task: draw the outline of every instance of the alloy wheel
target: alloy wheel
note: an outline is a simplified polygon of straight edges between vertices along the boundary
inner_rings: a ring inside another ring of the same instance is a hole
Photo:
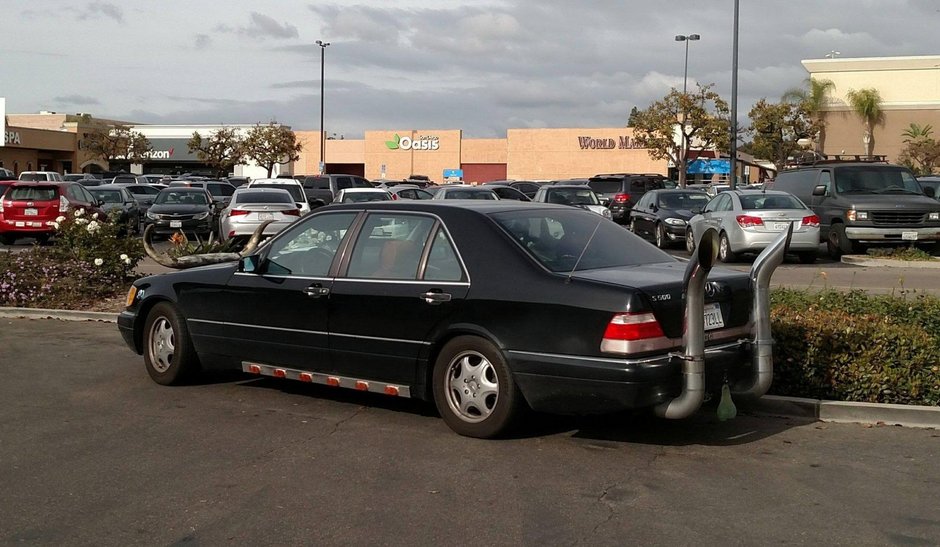
[[[475,351],[465,351],[455,356],[448,365],[446,377],[446,400],[449,407],[461,420],[471,423],[478,423],[488,418],[497,406],[499,391],[499,382],[495,368],[485,356]]]

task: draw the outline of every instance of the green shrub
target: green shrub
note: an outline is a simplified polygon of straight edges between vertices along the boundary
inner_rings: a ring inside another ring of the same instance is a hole
[[[906,261],[930,261],[935,260],[931,253],[912,246],[910,247],[875,247],[867,250],[867,255],[877,258],[885,258]]]
[[[869,295],[861,291],[827,291],[816,293],[782,289],[772,292],[772,319],[775,342],[775,377],[771,392],[782,395],[853,401],[908,404],[940,405],[940,299],[925,295],[908,298],[888,295]]]

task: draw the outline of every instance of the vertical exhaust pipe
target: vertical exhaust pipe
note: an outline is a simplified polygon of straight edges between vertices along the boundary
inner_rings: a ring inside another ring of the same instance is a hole
[[[684,275],[683,290],[685,301],[685,351],[682,357],[683,390],[679,396],[656,406],[655,412],[660,418],[679,419],[689,416],[698,410],[704,400],[705,380],[704,289],[707,276],[715,262],[718,252],[718,233],[714,228],[708,228],[702,234],[696,250],[688,264]]]
[[[735,394],[751,397],[760,397],[768,391],[773,379],[773,364],[772,347],[773,343],[770,314],[769,288],[771,277],[775,270],[783,261],[792,237],[793,223],[791,222],[786,230],[782,232],[774,241],[763,250],[755,260],[750,271],[750,280],[753,301],[752,306],[753,334],[752,364],[753,374],[751,379],[737,384],[733,390]]]

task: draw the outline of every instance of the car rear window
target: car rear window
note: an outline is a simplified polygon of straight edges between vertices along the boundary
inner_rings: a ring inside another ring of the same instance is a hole
[[[315,189],[330,189],[329,178],[325,177],[307,177],[302,183],[304,188]]]
[[[251,191],[238,194],[236,198],[237,203],[241,204],[254,203],[281,203],[292,204],[293,202],[292,196],[288,193],[276,192],[262,192],[260,191],[250,192]]]
[[[93,188],[88,191],[94,196],[94,197],[107,203],[123,203],[123,196],[119,190]]]
[[[552,272],[565,272],[675,261],[670,255],[650,245],[620,226],[592,213],[577,209],[554,209],[550,211],[527,210],[495,213],[489,215],[532,257]]]
[[[804,209],[805,207],[802,202],[790,195],[776,194],[759,194],[757,195],[741,195],[740,199],[743,209],[748,210],[787,209]]]
[[[301,187],[296,184],[283,184],[271,183],[269,184],[257,184],[254,186],[262,186],[283,189],[289,192],[295,202],[302,202],[306,201],[306,197]]]
[[[487,200],[494,200],[498,199],[494,192],[491,190],[481,190],[471,189],[463,190],[456,189],[447,191],[446,198],[451,199],[464,199]]]
[[[47,175],[40,173],[22,173],[19,178],[19,180],[28,181],[43,181],[48,180]]]
[[[57,200],[59,195],[57,186],[12,186],[3,198],[9,200],[17,200],[46,201]]]
[[[594,191],[605,194],[618,193],[621,191],[622,183],[618,180],[590,180],[589,185]]]
[[[579,189],[558,188],[548,189],[548,202],[569,205],[598,205],[599,202],[593,190],[589,188]]]

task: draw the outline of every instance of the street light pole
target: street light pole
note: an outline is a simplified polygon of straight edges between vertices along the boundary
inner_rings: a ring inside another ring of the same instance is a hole
[[[680,132],[681,136],[680,151],[681,156],[678,167],[679,171],[679,179],[680,187],[685,187],[687,165],[688,145],[686,141],[685,127],[687,122],[687,112],[683,109]],[[675,35],[675,41],[685,42],[685,56],[684,67],[683,90],[683,101],[687,92],[688,54],[690,41],[698,41],[701,35],[695,34],[688,35]]]
[[[325,158],[325,144],[324,121],[324,97],[325,53],[326,47],[330,46],[330,42],[325,42],[321,40],[317,40],[316,43],[321,49],[321,85],[320,118],[320,175],[324,174],[326,165]]]
[[[730,163],[731,167],[730,172],[731,176],[730,185],[731,190],[735,190],[737,186],[737,112],[738,74],[738,46],[739,24],[739,0],[734,0],[733,33],[732,78],[730,125]]]

